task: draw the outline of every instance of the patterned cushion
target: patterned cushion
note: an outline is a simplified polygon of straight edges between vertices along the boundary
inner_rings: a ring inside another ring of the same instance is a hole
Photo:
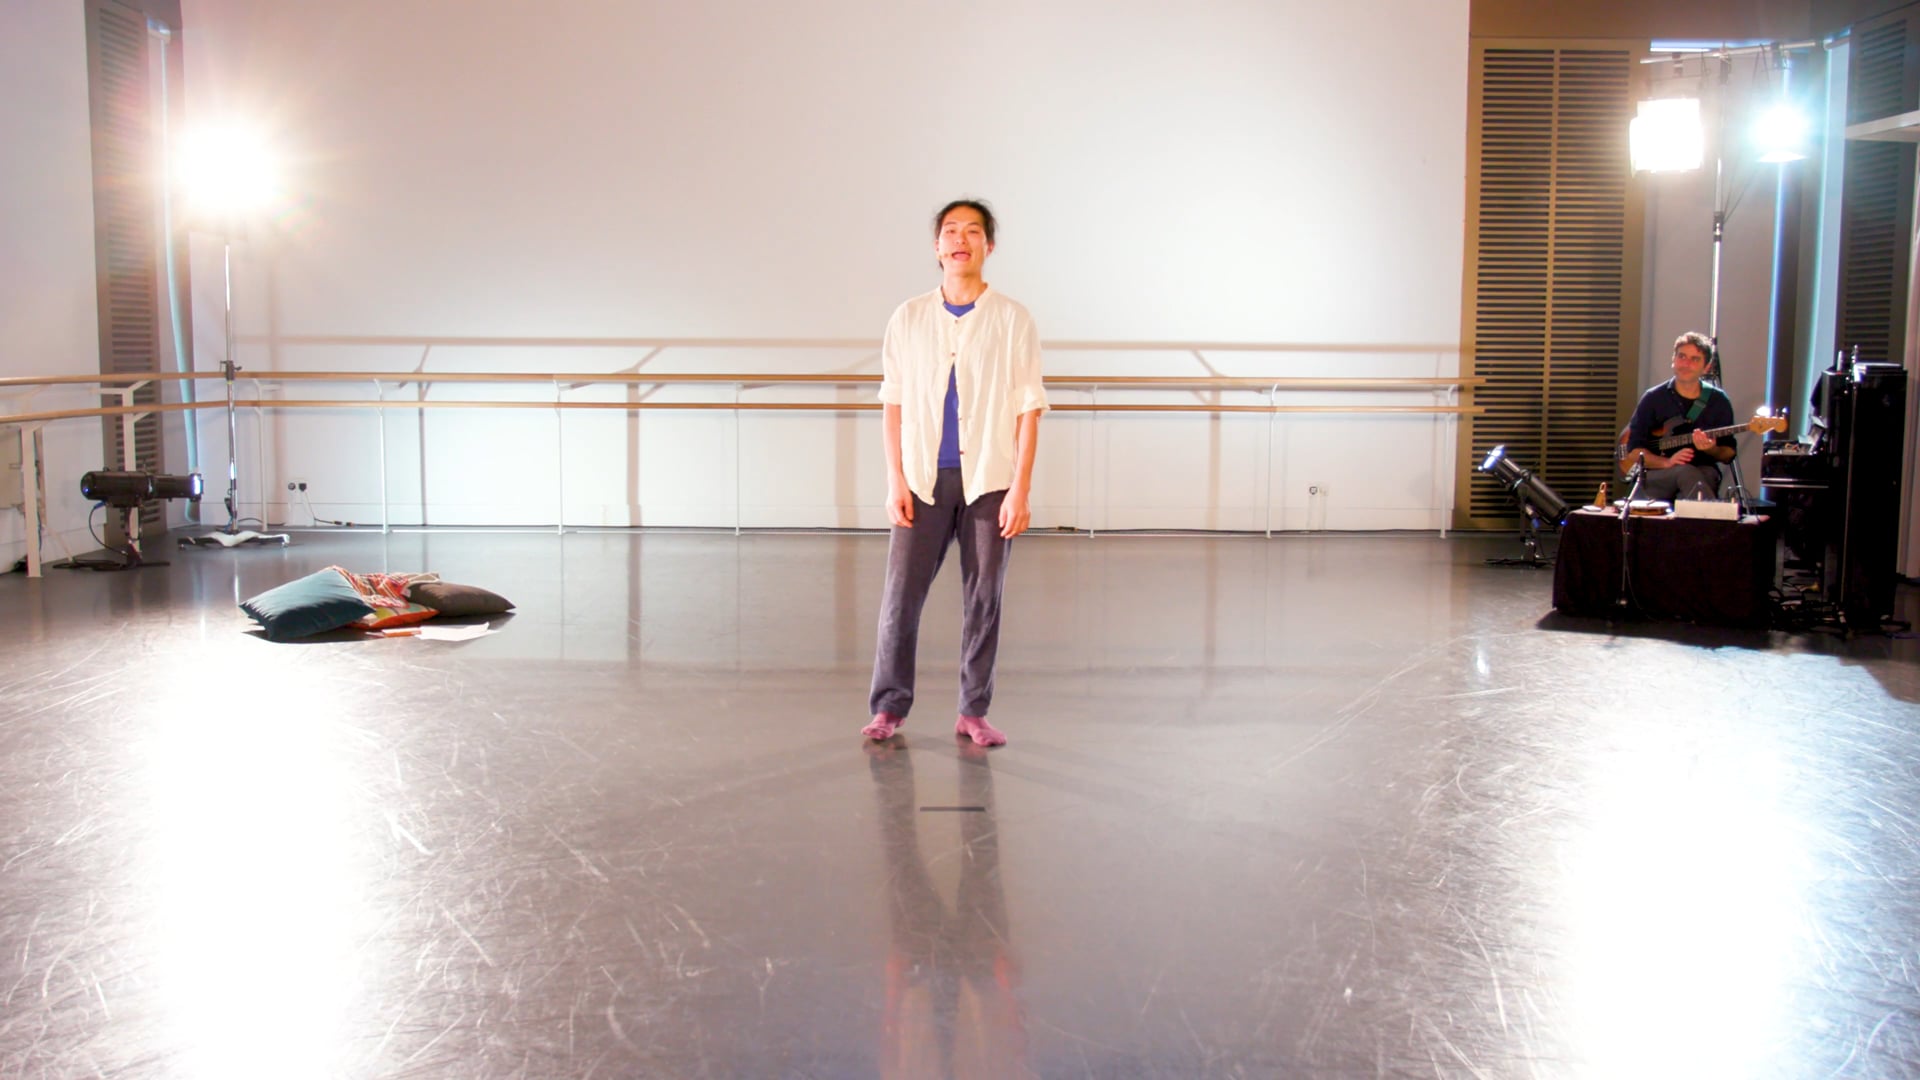
[[[399,607],[375,605],[371,613],[355,621],[353,625],[361,629],[374,631],[406,626],[432,618],[440,613],[435,609],[415,602]]]

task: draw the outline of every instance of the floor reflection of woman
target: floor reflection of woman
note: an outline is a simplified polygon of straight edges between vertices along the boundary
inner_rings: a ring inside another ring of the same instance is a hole
[[[1028,1064],[1025,1025],[1017,995],[1017,969],[1010,945],[999,867],[991,772],[984,749],[965,744],[958,764],[960,800],[964,808],[956,812],[961,830],[960,879],[954,906],[949,911],[936,890],[918,846],[918,812],[912,766],[904,747],[874,743],[869,749],[889,874],[891,941],[886,970],[886,994],[880,1074],[884,1077],[1010,1078],[1036,1075]]]

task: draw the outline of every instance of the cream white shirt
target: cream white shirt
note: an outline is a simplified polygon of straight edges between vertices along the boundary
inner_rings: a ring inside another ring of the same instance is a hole
[[[901,451],[903,472],[910,490],[923,502],[933,502],[945,396],[951,370],[957,389],[963,498],[968,502],[1011,486],[1017,459],[1016,426],[1021,413],[1049,409],[1042,381],[1041,351],[1036,327],[1026,308],[988,287],[968,314],[957,317],[946,311],[939,288],[900,304],[889,321],[883,344],[880,402],[902,407]]]

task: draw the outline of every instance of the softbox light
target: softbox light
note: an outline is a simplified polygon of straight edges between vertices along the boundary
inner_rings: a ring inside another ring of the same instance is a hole
[[[1664,98],[1641,101],[1637,105],[1637,115],[1630,121],[1629,132],[1630,152],[1633,170],[1637,172],[1681,172],[1699,168],[1704,158],[1705,139],[1700,110],[1700,100],[1693,98]]]

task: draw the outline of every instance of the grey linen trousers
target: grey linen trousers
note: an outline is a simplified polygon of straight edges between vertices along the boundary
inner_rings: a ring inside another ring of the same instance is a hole
[[[875,664],[870,697],[870,713],[907,717],[913,704],[919,620],[930,588],[952,541],[958,539],[963,597],[959,714],[984,718],[990,705],[1000,626],[1001,600],[1012,541],[1000,536],[999,516],[1005,490],[983,494],[970,505],[963,501],[960,469],[939,469],[931,505],[914,498],[914,516],[911,528],[892,527],[879,623]]]

